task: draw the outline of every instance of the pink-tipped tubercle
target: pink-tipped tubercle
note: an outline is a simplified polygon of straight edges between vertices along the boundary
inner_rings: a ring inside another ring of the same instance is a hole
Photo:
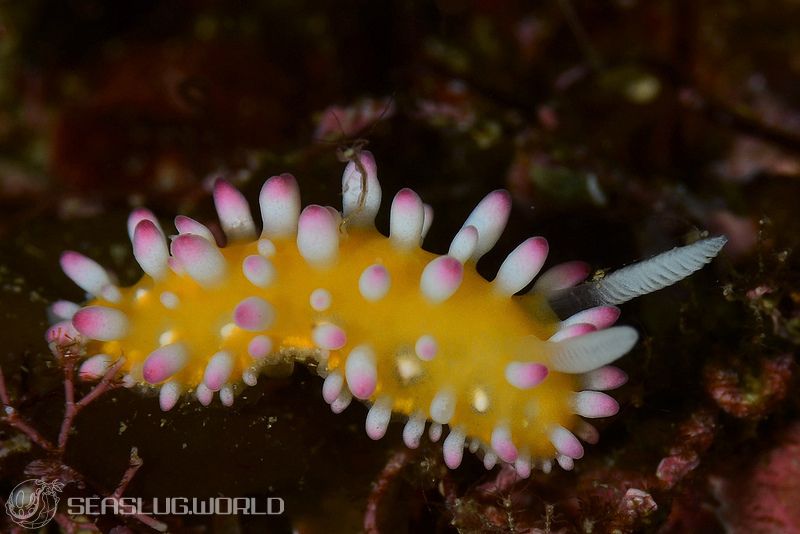
[[[369,151],[363,151],[356,156],[358,163],[354,160],[349,162],[344,171],[342,181],[343,213],[350,225],[357,227],[371,227],[380,207],[382,193],[380,184],[377,178],[377,169],[374,158]],[[366,185],[366,192],[361,186]]]
[[[224,279],[227,268],[226,262],[216,245],[202,237],[191,234],[183,234],[178,236],[172,241],[171,248],[172,255],[176,257],[187,274],[203,286],[214,286],[218,284]]]
[[[266,181],[260,192],[259,201],[263,225],[263,237],[280,238],[293,236],[297,232],[298,220],[301,208],[299,188],[296,179],[290,174],[286,173],[279,176],[274,176]]]
[[[536,281],[533,287],[533,291],[542,293],[546,293],[568,288],[576,285],[586,279],[590,273],[590,269],[587,263],[580,261],[573,261],[556,265],[544,272]]]
[[[214,235],[208,227],[197,221],[189,217],[181,215],[179,215],[174,219],[174,224],[180,235],[181,234],[194,234],[204,238],[211,243],[216,243]]]
[[[484,197],[467,218],[463,226],[473,225],[478,231],[479,237],[477,246],[472,256],[472,260],[477,260],[494,246],[505,228],[511,211],[511,201],[510,194],[504,190],[495,190]]]
[[[510,296],[520,291],[528,285],[539,272],[547,257],[548,251],[548,242],[542,237],[533,237],[525,241],[512,251],[502,264],[493,283],[498,292]]]
[[[256,229],[246,198],[226,180],[219,178],[214,185],[213,196],[219,219],[224,232],[229,241],[253,240],[256,236]]]
[[[391,282],[391,278],[389,272],[383,265],[377,264],[373,264],[365,269],[362,273],[359,279],[359,292],[367,301],[377,301],[381,299],[388,293]]]
[[[134,256],[144,272],[156,280],[160,280],[168,273],[168,267],[167,262],[169,254],[165,239],[159,228],[150,220],[141,220],[135,228],[133,239],[133,250]]]
[[[453,257],[464,263],[470,260],[476,249],[479,237],[477,228],[471,225],[467,225],[460,229],[455,236],[452,241],[448,251],[448,255]]]
[[[260,297],[254,296],[242,300],[236,307],[233,314],[235,324],[239,327],[245,330],[255,332],[262,331],[269,327],[273,322],[275,318],[275,312],[271,304]]]
[[[119,300],[118,290],[115,292],[116,287],[112,282],[111,278],[108,272],[95,261],[79,253],[72,251],[66,251],[61,255],[60,262],[63,271],[73,282],[85,291],[93,295],[105,298],[110,301],[115,302]]]
[[[163,235],[165,234],[153,212],[145,208],[135,208],[130,214],[128,218],[127,225],[128,234],[131,241],[133,241],[135,229],[136,227],[141,221],[146,220],[150,221],[158,230]]]
[[[591,324],[597,329],[601,329],[610,327],[616,322],[620,315],[620,310],[615,306],[598,306],[584,310],[573,315],[563,321],[562,326],[570,326],[576,324]]]
[[[181,343],[173,343],[159,348],[152,352],[145,360],[142,370],[142,374],[145,381],[151,384],[157,384],[169,378],[183,369],[187,362],[188,358],[188,353],[186,347]]]
[[[91,339],[103,341],[110,341],[122,339],[127,334],[129,327],[129,323],[125,314],[117,309],[103,306],[90,306],[77,311],[72,320],[73,324],[78,332]]]
[[[376,388],[377,382],[377,378],[376,357],[372,349],[366,346],[358,346],[351,351],[347,359],[345,367],[345,375],[348,387],[354,396],[359,399],[367,399],[372,396]]]
[[[299,252],[308,263],[315,266],[326,266],[330,264],[336,259],[338,252],[339,235],[338,222],[332,213],[324,207],[316,205],[310,205],[303,210],[299,218],[297,238],[297,247]]]
[[[399,190],[392,203],[390,217],[390,238],[394,246],[400,250],[406,250],[418,247],[421,241],[421,236],[424,220],[424,210],[421,198],[413,191],[407,188]]]
[[[434,303],[442,302],[452,296],[461,284],[463,277],[463,265],[455,258],[448,256],[440,256],[429,263],[422,272],[420,283],[420,288],[424,296],[429,300]]]

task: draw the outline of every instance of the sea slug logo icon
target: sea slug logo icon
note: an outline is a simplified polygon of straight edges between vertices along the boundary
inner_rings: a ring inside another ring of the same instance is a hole
[[[64,485],[60,482],[55,480],[50,482],[40,479],[28,479],[17,485],[11,492],[5,506],[7,512],[11,520],[20,526],[30,529],[36,529],[42,527],[52,520],[56,513],[59,500],[59,494],[63,489]]]

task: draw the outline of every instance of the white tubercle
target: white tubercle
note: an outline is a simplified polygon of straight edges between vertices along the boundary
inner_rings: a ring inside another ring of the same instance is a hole
[[[332,304],[332,294],[326,289],[322,288],[313,289],[308,302],[313,310],[320,312],[328,310]]]
[[[338,254],[339,238],[339,230],[337,221],[327,209],[318,205],[310,205],[305,208],[300,215],[298,226],[297,245],[299,252],[308,263],[315,266],[326,266],[335,260]]]
[[[257,287],[265,288],[272,284],[276,276],[275,268],[270,260],[260,255],[250,255],[243,260],[242,267],[243,272],[248,281]]]
[[[133,250],[134,256],[144,272],[156,280],[160,280],[168,273],[168,267],[167,262],[169,254],[165,238],[159,229],[149,220],[142,220],[137,225],[134,231],[133,244]]]
[[[442,435],[443,427],[440,423],[432,422],[429,428],[428,435],[431,442],[438,442]]]
[[[162,235],[165,234],[153,212],[145,208],[135,208],[129,215],[127,222],[127,228],[129,239],[133,242],[135,228],[142,220],[150,220]]]
[[[163,306],[168,309],[176,309],[180,304],[180,300],[178,296],[174,293],[170,291],[163,291],[159,296],[160,301]]]
[[[187,274],[201,285],[207,287],[218,285],[225,277],[227,266],[226,262],[216,245],[200,236],[192,234],[181,234],[172,240],[171,249],[172,255],[176,257]]]
[[[264,228],[261,236],[272,238],[284,238],[292,236],[297,232],[299,214],[301,209],[299,188],[296,179],[290,174],[285,173],[279,176],[274,176],[267,180],[261,190],[259,198],[260,209]]]
[[[352,400],[352,395],[347,388],[342,388],[342,389],[338,397],[331,404],[331,408],[332,412],[337,414],[342,412],[348,407]]]
[[[108,301],[113,303],[119,302],[121,298],[121,294],[119,288],[113,284],[109,284],[104,287],[101,291],[99,296]]]
[[[375,217],[380,207],[382,193],[380,184],[377,178],[377,169],[373,155],[368,151],[362,151],[357,155],[358,163],[351,160],[345,168],[342,179],[343,213],[349,224],[356,227],[373,227]],[[366,185],[366,191],[362,192],[362,185]],[[359,206],[360,199],[363,203]]]
[[[548,368],[544,365],[532,362],[510,362],[505,369],[505,377],[508,383],[517,388],[523,390],[532,388],[540,384],[548,375]]]
[[[560,467],[566,471],[571,471],[574,467],[574,459],[566,455],[560,454],[556,456],[556,460]]]
[[[233,388],[231,384],[226,384],[220,389],[219,393],[219,397],[221,402],[224,406],[229,407],[233,405],[235,396]]]
[[[418,358],[424,361],[430,361],[435,357],[438,351],[438,344],[432,335],[426,334],[417,339],[415,346],[415,352]]]
[[[338,229],[342,227],[343,219],[342,214],[337,209],[332,206],[324,206],[328,211],[334,219]]]
[[[514,466],[516,471],[520,478],[526,479],[530,476],[531,472],[531,462],[529,454],[526,452],[522,453],[522,451],[515,462]]]
[[[72,318],[72,322],[76,330],[85,336],[91,339],[103,341],[110,341],[122,339],[127,335],[129,327],[129,322],[125,313],[117,309],[103,306],[88,306],[78,311]]]
[[[345,365],[345,375],[348,387],[355,397],[363,400],[368,398],[374,393],[377,383],[377,376],[376,357],[374,352],[368,345],[361,345],[354,348],[348,356]]]
[[[234,310],[233,316],[236,326],[245,330],[252,332],[262,331],[270,327],[273,323],[275,319],[275,311],[272,305],[261,297],[253,296],[244,299],[238,304]]]
[[[614,306],[596,306],[576,313],[564,320],[561,324],[562,328],[568,326],[579,324],[591,324],[597,329],[604,329],[614,324],[620,315],[620,309]]]
[[[426,420],[424,413],[420,411],[415,411],[409,418],[404,427],[403,432],[403,440],[406,446],[412,449],[418,448],[422,434],[424,433]]]
[[[202,383],[197,385],[195,391],[195,395],[199,402],[204,406],[209,406],[213,399],[214,392],[209,389]]]
[[[590,418],[599,418],[612,416],[618,413],[619,406],[616,400],[604,393],[596,391],[582,391],[574,394],[572,402],[575,413],[583,417]]]
[[[367,435],[374,440],[380,439],[384,436],[391,418],[392,408],[392,400],[390,396],[380,396],[368,411],[365,426]]]
[[[251,366],[242,371],[242,381],[247,385],[252,387],[257,385],[258,379],[258,375],[260,370],[257,365],[251,365]]]
[[[345,346],[347,339],[346,333],[343,329],[336,325],[331,323],[322,323],[313,328],[312,335],[312,340],[318,347],[329,350],[337,350]]]
[[[385,296],[389,290],[391,283],[391,278],[389,272],[383,265],[377,264],[373,264],[366,268],[362,273],[359,279],[359,292],[366,300],[374,302],[379,300]]]
[[[477,228],[479,235],[478,243],[471,259],[476,261],[495,245],[506,226],[511,208],[511,199],[509,193],[504,190],[495,190],[487,195],[475,208],[468,217],[463,226],[471,225]]]
[[[555,265],[543,273],[535,282],[532,291],[540,293],[548,293],[574,286],[584,280],[589,274],[590,268],[587,263],[580,261],[573,261]]]
[[[179,234],[192,234],[200,236],[206,239],[210,243],[216,244],[216,240],[210,229],[201,223],[189,217],[182,215],[177,215],[174,221],[174,224]]]
[[[256,239],[256,228],[246,198],[232,185],[225,179],[220,178],[215,181],[213,192],[213,197],[220,223],[229,241],[244,241]]]
[[[500,424],[495,427],[491,435],[491,446],[499,458],[506,462],[511,463],[515,462],[518,456],[518,451],[512,440],[510,431],[506,425]]]
[[[559,342],[571,338],[580,336],[597,330],[596,326],[586,323],[580,323],[564,326],[562,325],[560,329],[548,339],[548,341],[555,342]]]
[[[269,258],[273,257],[277,253],[277,249],[274,243],[269,239],[261,237],[257,244],[257,249],[259,254],[265,258]]]
[[[76,343],[82,344],[87,340],[84,336],[80,334],[74,326],[71,320],[64,320],[54,324],[45,332],[45,338],[51,348],[57,355],[57,346]]]
[[[463,263],[469,260],[475,252],[478,242],[478,229],[471,225],[467,225],[459,230],[454,237],[449,248],[448,255],[454,257]]]
[[[81,307],[79,304],[65,300],[58,300],[49,306],[48,312],[52,323],[63,320],[71,320],[74,315]]]
[[[212,391],[219,391],[224,384],[228,382],[232,372],[234,363],[233,356],[229,351],[219,351],[211,357],[205,369],[203,383]]]
[[[162,411],[169,411],[175,407],[182,393],[182,387],[178,381],[169,381],[162,385],[159,391],[159,404]]]
[[[252,338],[248,345],[248,353],[252,358],[257,360],[262,359],[269,355],[271,353],[273,346],[272,341],[269,337],[262,335],[257,335]]]
[[[421,233],[421,240],[424,240],[428,233],[432,225],[434,217],[434,211],[432,206],[428,204],[423,204],[424,216],[423,225]]]
[[[420,198],[412,189],[404,188],[397,193],[392,203],[390,215],[390,240],[395,247],[401,250],[408,250],[418,247],[421,241],[421,236],[424,220],[424,208]]]
[[[82,362],[78,372],[79,376],[82,380],[97,380],[103,376],[112,364],[110,356],[105,354],[98,354],[88,358]]]
[[[139,381],[130,374],[131,373],[127,373],[122,376],[121,381],[121,385],[127,389],[130,389],[136,386]]]
[[[522,290],[532,281],[539,272],[547,257],[548,251],[548,243],[544,237],[534,237],[526,240],[513,250],[503,262],[493,283],[495,290],[502,294],[510,296]]]
[[[424,296],[429,300],[434,303],[442,302],[452,296],[461,284],[463,277],[463,265],[457,259],[450,256],[439,256],[426,265],[422,273],[420,283],[420,288]]]
[[[325,379],[323,383],[322,392],[323,399],[329,404],[334,402],[341,392],[344,384],[344,378],[340,372],[334,371],[329,374]]]
[[[615,389],[621,386],[627,382],[627,374],[619,368],[612,366],[604,366],[584,374],[581,377],[581,383],[582,387],[588,390],[592,390],[603,391]]]
[[[443,455],[445,463],[449,468],[454,469],[460,465],[462,460],[465,441],[466,436],[460,428],[451,429],[451,430],[443,444]]]
[[[95,261],[79,253],[71,251],[65,251],[60,258],[60,264],[65,274],[77,285],[86,292],[96,296],[101,296],[112,302],[117,302],[119,299],[119,291],[113,283],[108,272]]]
[[[490,470],[495,466],[498,460],[498,456],[493,452],[487,451],[484,455],[484,461],[483,461],[485,469]]]
[[[452,418],[455,412],[456,402],[456,396],[454,391],[448,387],[444,387],[438,391],[431,401],[430,410],[431,419],[435,422],[441,424],[448,424]]]
[[[186,272],[177,257],[171,256],[168,259],[168,265],[171,271],[175,274],[179,276],[183,276]]]
[[[599,431],[591,424],[582,420],[578,420],[574,429],[575,435],[584,441],[590,444],[596,444],[599,440]]]
[[[184,343],[172,343],[161,347],[150,353],[145,360],[142,370],[142,375],[145,381],[151,384],[156,384],[169,378],[183,369],[188,361],[188,352]]]
[[[550,442],[560,454],[574,459],[578,459],[582,457],[584,453],[583,447],[577,438],[568,430],[563,427],[556,425],[550,430],[549,435]]]
[[[167,345],[176,341],[177,337],[176,336],[176,331],[172,329],[168,329],[161,332],[158,338],[158,341],[161,346]]]

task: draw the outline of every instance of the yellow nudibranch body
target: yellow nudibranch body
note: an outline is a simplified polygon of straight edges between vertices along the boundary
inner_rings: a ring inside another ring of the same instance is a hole
[[[169,411],[185,393],[208,405],[217,393],[222,404],[232,405],[236,394],[265,374],[295,362],[312,364],[323,378],[323,397],[336,413],[346,408],[354,396],[370,404],[365,430],[375,440],[384,435],[393,412],[405,416],[404,442],[416,448],[428,423],[430,440],[440,440],[445,425],[450,429],[444,441],[444,461],[453,469],[461,463],[464,448],[480,452],[488,469],[499,460],[512,464],[525,477],[533,466],[549,471],[553,459],[568,470],[584,451],[577,437],[594,444],[598,433],[583,418],[611,416],[618,410],[616,402],[602,391],[624,384],[625,373],[607,364],[626,353],[636,341],[636,332],[627,327],[609,327],[619,316],[614,304],[678,280],[708,262],[724,243],[724,237],[684,247],[623,270],[606,285],[577,285],[584,308],[589,293],[592,305],[562,320],[550,309],[549,298],[569,299],[569,291],[589,274],[585,264],[574,262],[554,267],[540,277],[529,294],[515,297],[536,277],[547,257],[547,242],[539,237],[528,239],[510,254],[491,283],[476,272],[475,262],[494,245],[505,226],[511,206],[508,193],[498,190],[488,195],[470,215],[445,256],[435,255],[420,248],[433,214],[412,190],[402,189],[392,202],[389,238],[373,227],[382,195],[372,154],[364,152],[346,167],[343,179],[344,210],[311,205],[301,211],[298,186],[291,174],[273,177],[264,185],[259,202],[264,226],[260,238],[243,195],[221,179],[215,184],[214,199],[229,245],[219,248],[209,230],[194,220],[179,215],[170,245],[156,218],[148,210],[135,210],[128,222],[135,255],[146,274],[132,288],[117,288],[102,267],[76,252],[65,252],[60,262],[68,276],[94,297],[83,307],[60,300],[50,310],[60,321],[47,332],[50,343],[78,342],[87,356],[79,371],[85,379],[99,378],[119,359],[126,385],[158,389],[161,408]]]

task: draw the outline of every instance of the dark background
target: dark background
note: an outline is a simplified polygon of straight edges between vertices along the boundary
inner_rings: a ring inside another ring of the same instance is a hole
[[[90,494],[113,491],[135,445],[144,461],[126,495],[215,495],[282,496],[288,509],[281,518],[169,518],[174,532],[353,532],[367,526],[381,532],[798,532],[800,428],[795,374],[800,332],[800,280],[797,257],[800,190],[800,5],[792,1],[461,1],[274,1],[270,2],[33,0],[0,3],[0,357],[14,403],[45,436],[55,437],[62,414],[61,371],[43,343],[47,302],[82,296],[58,269],[59,251],[70,248],[92,255],[130,284],[140,276],[124,232],[129,209],[146,204],[166,222],[180,212],[214,224],[208,177],[226,173],[253,201],[267,176],[291,171],[299,179],[305,203],[339,204],[340,150],[365,145],[375,154],[386,200],[403,186],[413,187],[437,212],[426,247],[441,253],[476,201],[493,188],[508,187],[515,203],[508,231],[479,267],[490,278],[506,253],[528,235],[545,235],[551,243],[551,262],[584,258],[596,269],[611,269],[712,233],[731,239],[720,258],[688,281],[625,307],[621,321],[640,330],[643,340],[620,364],[632,378],[618,393],[622,413],[601,423],[601,439],[571,473],[537,474],[516,483],[504,472],[486,472],[472,455],[456,473],[445,470],[436,444],[404,456],[398,422],[378,444],[363,435],[364,406],[355,405],[336,417],[320,399],[320,380],[302,368],[286,379],[263,379],[230,409],[188,403],[162,414],[155,399],[115,390],[81,413],[62,463],[76,469]],[[25,467],[48,456],[7,425],[0,428],[0,496],[25,477]],[[364,518],[368,501],[377,508],[377,522]],[[121,523],[110,515],[100,520],[103,531]],[[381,469],[402,459],[398,474]]]

